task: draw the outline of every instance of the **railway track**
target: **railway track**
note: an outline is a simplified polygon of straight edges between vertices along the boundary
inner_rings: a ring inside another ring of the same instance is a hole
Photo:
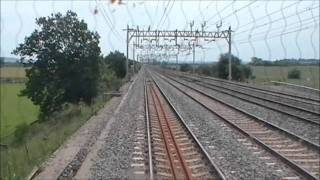
[[[248,91],[242,88],[230,86],[222,84],[208,82],[206,81],[202,82],[201,80],[196,80],[192,78],[186,76],[182,76],[182,79],[194,83],[198,85],[230,96],[261,106],[290,116],[309,123],[320,126],[320,119],[319,106],[312,105],[301,102],[294,100],[290,100],[290,104],[287,102],[282,102],[281,98],[277,97],[273,94],[264,94],[260,92],[258,93],[254,91]],[[303,103],[304,104],[305,107],[299,107],[298,105]]]
[[[318,96],[304,96],[296,94],[292,94],[275,90],[258,87],[255,87],[248,84],[243,84],[235,82],[229,81],[224,80],[211,77],[202,76],[198,75],[191,76],[187,74],[181,74],[184,76],[191,77],[195,79],[203,81],[204,80],[206,80],[206,82],[211,82],[218,83],[230,86],[233,88],[241,88],[250,91],[263,93],[265,95],[272,95],[276,97],[282,98],[284,100],[288,100],[288,101],[292,100],[297,102],[298,103],[303,103],[311,105],[316,105],[316,106],[320,105],[320,97]]]
[[[223,173],[219,170],[217,166],[210,158],[199,142],[179,115],[158,86],[153,80],[147,80],[145,83],[146,111],[147,126],[149,166],[149,172],[150,176],[149,179],[225,179]]]
[[[320,179],[320,149],[319,145],[313,143],[287,131],[280,128],[242,110],[209,95],[202,91],[187,85],[170,77],[166,76],[165,77],[156,73],[160,78],[195,101],[205,108],[221,118],[225,122],[252,140],[286,164],[301,176],[307,179]]]

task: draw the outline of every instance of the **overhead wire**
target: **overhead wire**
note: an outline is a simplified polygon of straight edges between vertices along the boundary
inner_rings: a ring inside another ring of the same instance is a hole
[[[96,0],[97,7],[99,8],[103,18],[104,18],[105,21],[107,25],[110,29],[113,34],[114,34],[117,39],[121,41],[124,38],[119,34],[120,33],[116,31],[118,30],[114,30],[112,21],[110,19],[107,15],[107,14],[104,8],[103,7],[102,5],[102,9],[99,5],[98,0]]]
[[[250,35],[253,36],[254,36],[262,34],[267,34],[265,33],[270,32],[275,30],[279,30],[283,27],[280,26],[280,27],[273,28],[268,31],[264,31],[252,34]],[[315,19],[312,18],[308,18],[301,20],[304,21],[302,25],[305,26],[305,25],[314,24],[313,20]],[[294,22],[290,24],[286,24],[285,26],[287,27],[294,26],[292,27],[290,28],[295,28],[297,27],[293,25],[300,24],[300,21],[296,21],[298,22]],[[314,18],[319,18],[319,16],[315,16]],[[285,30],[284,32],[286,32]],[[311,22],[308,22],[309,21]],[[300,25],[299,26],[300,28]]]
[[[241,7],[242,8],[237,9],[234,11],[233,11],[229,14],[220,19],[221,21],[226,19],[230,17],[231,17],[231,15],[240,11],[246,8],[247,7],[248,7],[257,2],[257,0],[252,0],[254,1],[249,1],[251,2],[246,5]],[[206,25],[206,29],[213,25],[217,25],[215,24],[219,22],[219,21],[214,22],[216,23],[210,24],[207,26]]]
[[[296,3],[293,3],[289,5],[278,10],[272,11],[274,12],[269,13],[269,15],[272,15],[277,13],[281,11],[282,10],[288,9],[289,8],[298,3],[299,2],[294,2]],[[246,27],[246,26],[251,24],[254,22],[252,21],[250,22],[249,22],[243,25],[239,26],[239,29],[243,28],[241,27]],[[267,15],[265,16],[263,16],[255,19],[255,21],[259,21],[268,17]]]
[[[290,34],[301,31],[313,28],[313,26],[310,26],[306,27],[298,29],[291,31],[285,32],[287,33],[276,34],[272,36],[268,37],[268,39],[270,39],[281,36],[281,35],[285,35]],[[266,39],[263,37],[260,39],[261,38],[253,39],[253,41],[261,41]],[[238,42],[242,44],[244,43],[248,43],[248,41],[241,41],[243,42]],[[317,25],[319,25],[319,23],[314,24]]]
[[[174,4],[175,4],[175,0],[173,0],[173,2],[169,10],[166,14],[165,18],[162,24],[163,26],[164,24],[168,18],[169,15],[172,9]],[[168,27],[167,26],[167,28],[168,28]]]
[[[206,22],[209,22],[210,21],[218,15],[220,16],[220,17],[221,18],[221,17],[220,14],[221,16],[221,13],[227,9],[228,9],[228,7],[232,5],[233,3],[234,5],[235,0],[234,0],[226,6],[221,10],[217,11],[217,13],[206,20]],[[218,2],[217,0],[216,3]],[[217,9],[217,6],[216,7]]]
[[[319,8],[319,6],[317,6],[313,8],[306,8],[305,10],[298,12],[299,14],[304,13],[311,10]],[[257,25],[255,28],[257,29],[265,26],[269,24],[268,23],[264,23],[260,25]],[[271,21],[270,23],[278,22],[279,21],[283,19],[282,16],[281,18],[277,18],[277,19]],[[235,35],[238,34],[243,33],[249,31],[249,29],[245,29],[247,30],[244,30],[240,32],[236,32],[234,33]],[[285,17],[288,18],[298,15],[297,14],[297,13],[293,13],[287,16]]]
[[[157,25],[157,29],[158,29],[160,24],[161,24],[163,18],[167,10],[169,3],[170,5],[171,0],[169,0],[165,8],[164,7],[164,11],[162,15],[160,20]]]

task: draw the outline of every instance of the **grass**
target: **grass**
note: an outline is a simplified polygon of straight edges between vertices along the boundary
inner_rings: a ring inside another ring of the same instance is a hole
[[[33,105],[31,101],[25,97],[21,97],[17,96],[24,87],[24,83],[1,83],[1,127],[0,166],[0,179],[24,179],[27,177],[34,167],[38,166],[44,161],[58,148],[62,145],[64,141],[80,127],[106,103],[110,98],[109,96],[105,97],[98,96],[93,103],[89,106],[82,103],[76,104],[68,104],[63,110],[52,115],[49,120],[41,122],[36,122],[39,109],[37,106]],[[24,68],[20,67],[4,67],[1,71],[1,79],[4,74],[8,78],[26,78],[21,74],[24,72]],[[109,74],[108,78],[102,87],[105,90],[111,90],[118,89],[121,85],[120,80],[114,77],[113,74]],[[17,140],[15,131],[16,127],[22,127],[22,133]],[[6,72],[2,71],[6,68]]]
[[[17,125],[23,124],[24,123],[29,124],[37,120],[37,118],[39,111],[39,107],[34,105],[27,97],[18,97],[19,92],[23,89],[25,85],[20,83],[1,83],[1,101],[0,112],[1,112],[0,116],[1,120],[0,121],[1,125],[0,128],[0,139],[13,133]]]
[[[24,140],[16,143],[11,135],[1,142],[10,145],[0,149],[1,161],[1,179],[24,179],[35,166],[39,166],[51,154],[71,135],[89,119],[94,114],[101,108],[105,101],[100,97],[90,106],[81,103],[77,105],[69,105],[61,112],[55,114],[47,121],[40,123],[36,123],[29,127],[27,133],[23,135]]]
[[[0,70],[0,77],[3,78],[25,78],[25,67],[1,67]]]
[[[301,85],[318,89],[320,89],[319,77],[320,71],[320,67],[316,65],[312,66],[311,65],[307,66],[252,66],[253,74],[256,78],[254,80],[250,80],[255,83],[267,83],[271,81],[279,81],[291,83],[299,85]],[[293,69],[296,68],[301,71],[301,78],[299,79],[287,79],[288,71]]]

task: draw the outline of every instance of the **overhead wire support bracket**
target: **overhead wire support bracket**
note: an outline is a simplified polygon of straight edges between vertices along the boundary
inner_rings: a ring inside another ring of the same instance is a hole
[[[193,53],[195,53],[195,46],[199,46],[199,40],[203,39],[205,41],[212,42],[217,40],[215,39],[226,39],[228,43],[229,47],[229,80],[232,80],[231,73],[231,31],[231,27],[227,30],[220,31],[222,23],[217,25],[217,31],[205,31],[204,28],[206,26],[206,22],[201,25],[201,32],[197,29],[193,31],[194,21],[190,25],[190,31],[184,30],[161,30],[155,29],[157,30],[151,30],[150,27],[146,30],[140,30],[138,25],[136,29],[130,28],[127,24],[127,29],[125,29],[127,32],[127,49],[129,48],[129,44],[132,38],[137,38],[137,42],[142,44],[143,41],[148,41],[152,46],[152,42],[155,41],[155,45],[157,49],[161,49],[166,50],[161,46],[160,42],[165,41],[165,39],[169,39],[169,43],[173,42],[176,49],[181,46],[178,42],[189,41],[189,47],[192,40],[192,45]],[[138,45],[132,48],[139,47],[144,48]],[[127,62],[128,60],[128,49],[127,51]],[[127,73],[128,71],[128,61],[127,64]],[[193,55],[193,59],[196,57]]]

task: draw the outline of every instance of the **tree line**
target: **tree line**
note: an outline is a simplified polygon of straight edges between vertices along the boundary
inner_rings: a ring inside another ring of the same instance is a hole
[[[229,57],[228,53],[226,53],[220,55],[219,60],[217,63],[205,64],[201,64],[197,67],[195,68],[195,72],[199,74],[203,74],[203,75],[216,77],[224,79],[228,79],[229,71]],[[232,74],[232,79],[238,81],[244,81],[247,79],[252,77],[252,72],[251,67],[241,62],[243,61],[242,60],[236,56],[232,55],[231,54]],[[190,64],[185,64],[187,63],[180,65],[180,71],[187,72],[191,72],[192,70],[192,65]]]
[[[268,60],[264,60],[261,58],[256,57],[252,57],[250,63],[248,64],[255,66],[280,66],[297,65],[320,65],[320,60],[318,59],[293,59],[295,58],[287,59],[283,59],[272,61]]]

